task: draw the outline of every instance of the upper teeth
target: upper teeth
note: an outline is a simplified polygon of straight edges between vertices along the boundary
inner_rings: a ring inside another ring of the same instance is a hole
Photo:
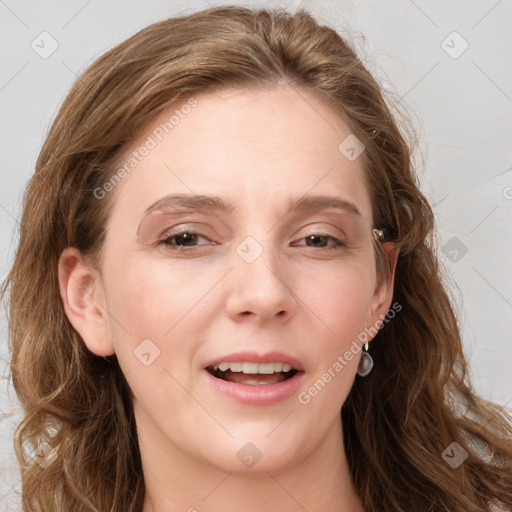
[[[230,370],[233,372],[242,372],[245,374],[271,374],[275,372],[287,372],[292,369],[291,365],[280,363],[264,363],[264,364],[245,362],[223,362],[218,365],[219,370],[224,371]]]

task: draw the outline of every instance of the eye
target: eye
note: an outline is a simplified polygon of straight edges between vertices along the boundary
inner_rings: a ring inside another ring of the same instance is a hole
[[[191,248],[204,245],[216,245],[216,243],[211,241],[207,236],[190,229],[180,229],[166,233],[166,237],[159,241],[157,245],[162,245],[171,250],[178,250],[186,248]],[[331,250],[346,246],[344,241],[332,235],[324,233],[315,233],[301,239],[300,242],[305,241],[305,243],[296,243],[296,245],[303,246],[326,250]],[[203,239],[203,243],[199,242]]]
[[[209,240],[206,236],[194,231],[190,230],[181,230],[167,233],[167,237],[158,242],[158,245],[163,245],[171,249],[179,249],[187,247],[194,247],[198,245],[214,245],[216,242],[207,241],[207,243],[198,243],[198,239]]]
[[[309,235],[301,240],[306,240],[306,246],[315,248],[326,249],[335,249],[346,245],[345,242],[334,236],[327,234],[319,233]],[[328,241],[333,240],[333,243],[329,244]],[[304,245],[303,243],[298,245]]]

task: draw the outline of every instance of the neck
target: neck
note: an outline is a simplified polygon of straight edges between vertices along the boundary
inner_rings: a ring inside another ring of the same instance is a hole
[[[263,510],[279,510],[284,512],[300,510],[311,512],[364,512],[362,505],[353,487],[343,445],[341,418],[329,431],[327,436],[313,452],[305,456],[301,463],[293,466],[250,474],[241,474],[234,471],[222,471],[190,457],[164,439],[142,419],[137,422],[146,490],[143,512],[197,512],[204,509],[210,512],[238,512],[242,510],[249,512],[259,512]]]

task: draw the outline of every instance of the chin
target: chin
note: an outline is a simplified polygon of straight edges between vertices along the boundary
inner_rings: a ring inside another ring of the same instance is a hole
[[[299,464],[306,452],[305,447],[308,435],[306,431],[302,441],[290,435],[289,431],[285,430],[281,433],[274,432],[269,435],[269,430],[265,428],[265,432],[255,433],[253,429],[248,429],[245,436],[240,428],[235,438],[218,442],[212,440],[202,451],[201,458],[208,466],[225,473],[235,473],[251,478],[268,477],[268,473],[275,474],[287,471]]]

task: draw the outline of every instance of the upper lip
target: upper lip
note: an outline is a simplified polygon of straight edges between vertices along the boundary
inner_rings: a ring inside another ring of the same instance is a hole
[[[205,368],[210,366],[217,367],[223,362],[246,362],[263,364],[266,363],[278,363],[289,364],[294,369],[298,371],[304,371],[302,363],[297,359],[285,353],[275,351],[262,354],[259,354],[255,352],[245,351],[224,355],[208,362],[205,366]]]

